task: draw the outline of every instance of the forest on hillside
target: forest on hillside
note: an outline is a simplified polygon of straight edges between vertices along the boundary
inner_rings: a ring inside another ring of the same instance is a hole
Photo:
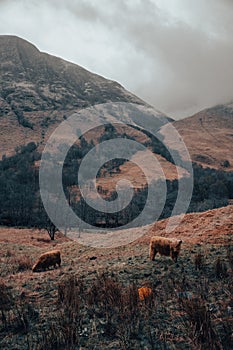
[[[15,155],[9,157],[3,156],[0,162],[0,225],[35,227],[45,227],[51,224],[44,209],[40,196],[39,185],[39,167],[34,164],[41,159],[41,155],[38,151],[38,147],[33,141],[25,146],[17,148]],[[128,223],[138,216],[143,209],[147,200],[148,192],[148,185],[134,190],[133,198],[128,206],[117,214],[108,214],[96,211],[85,202],[81,195],[74,195],[74,189],[78,189],[77,175],[82,158],[95,146],[93,140],[87,141],[85,137],[81,137],[79,144],[74,144],[70,149],[67,155],[63,168],[63,187],[68,201],[74,212],[86,222],[95,226],[104,227],[119,227]],[[220,207],[227,205],[229,200],[233,198],[233,173],[203,167],[195,163],[193,164],[194,176],[194,186],[192,198],[188,212],[198,212]],[[159,219],[170,217],[177,197],[179,185],[178,180],[166,180],[167,191],[166,202],[163,210]],[[118,158],[103,164],[97,176],[102,176],[104,172],[110,175],[120,171],[120,166],[127,160]],[[147,146],[151,148],[154,152],[162,155],[163,157],[172,162],[170,154],[160,141],[155,138],[147,142]],[[98,141],[101,142],[112,138],[122,137],[112,125],[106,126],[104,134],[99,137]],[[117,194],[115,190],[106,191],[101,187],[97,190],[107,202],[115,199]],[[155,210],[156,201],[151,202],[151,211]],[[159,180],[153,184],[155,189],[160,188]],[[134,139],[125,134],[124,137]],[[96,157],[102,157],[98,153]],[[155,196],[158,196],[158,192],[155,192]],[[184,178],[179,181],[186,181]]]

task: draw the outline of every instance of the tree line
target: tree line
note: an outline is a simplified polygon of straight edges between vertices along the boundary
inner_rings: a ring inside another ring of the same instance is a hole
[[[30,142],[27,146],[17,147],[15,155],[9,157],[3,156],[0,162],[0,225],[46,228],[52,240],[56,231],[56,227],[50,221],[45,211],[40,197],[39,186],[39,169],[34,163],[40,159],[41,155],[35,142]],[[118,227],[126,224],[130,222],[140,214],[144,207],[148,196],[148,185],[134,191],[133,198],[128,206],[116,214],[107,214],[103,212],[99,212],[90,207],[84,200],[81,195],[74,195],[73,188],[78,187],[77,176],[81,160],[89,150],[95,146],[92,140],[88,142],[83,136],[78,144],[73,145],[67,155],[63,168],[63,187],[69,203],[75,213],[85,221],[93,225],[100,227]],[[188,212],[198,212],[220,207],[228,204],[228,200],[233,198],[233,172],[226,172],[214,169],[206,168],[194,163],[193,165],[194,175],[194,186],[192,198]],[[177,180],[166,180],[167,191],[166,202],[162,212],[159,217],[160,219],[169,217],[175,204],[178,192],[179,184]],[[104,173],[112,174],[120,171],[120,166],[127,160],[121,159],[115,159],[103,165],[97,176],[103,176]],[[159,191],[160,185],[158,180],[154,184],[155,192],[154,199],[150,204],[152,214],[159,204]],[[117,194],[114,190],[109,192],[101,193],[104,189],[99,188],[100,195],[103,195],[107,203],[117,198]],[[112,133],[117,137],[119,136],[115,128],[109,128],[104,135],[101,136],[98,141],[102,141],[108,139],[107,135],[112,138]],[[153,217],[149,212],[148,221]],[[98,153],[96,157],[102,157]],[[161,154],[163,150],[161,146]]]

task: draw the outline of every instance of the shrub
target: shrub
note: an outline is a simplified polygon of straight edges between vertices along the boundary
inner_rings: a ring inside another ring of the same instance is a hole
[[[215,274],[217,278],[223,278],[227,276],[227,269],[226,264],[222,261],[220,257],[218,257],[214,264],[214,266]]]
[[[31,270],[32,266],[32,262],[31,258],[30,258],[26,256],[21,256],[23,257],[15,258],[14,262],[13,260],[13,265],[14,263],[17,271],[17,272],[21,272],[27,270]]]
[[[2,323],[3,327],[3,330],[9,331],[10,330],[16,332],[22,332],[27,333],[29,329],[29,311],[31,311],[27,303],[21,303],[20,299],[15,297],[9,287],[5,283],[1,278],[0,283],[0,309],[1,313],[0,324]]]
[[[200,253],[197,253],[195,256],[194,261],[196,271],[197,270],[201,270],[204,266],[205,262],[204,255]]]
[[[195,299],[180,299],[181,304],[182,308],[186,315],[189,325],[190,325],[188,329],[190,329],[190,335],[192,342],[196,347],[194,348],[206,349],[213,350],[218,349],[217,344],[217,337],[211,322],[210,313],[206,305],[204,300],[200,298]]]

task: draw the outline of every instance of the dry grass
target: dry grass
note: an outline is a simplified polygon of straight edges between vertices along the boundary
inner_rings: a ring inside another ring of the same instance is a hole
[[[0,281],[0,310],[1,314],[0,325],[0,333],[5,331],[10,332],[20,332],[26,334],[29,330],[29,313],[32,312],[32,309],[25,299],[23,300],[15,296],[10,288],[6,284],[2,278]]]
[[[213,109],[212,113],[206,113],[205,111],[198,113],[190,118],[182,120],[176,121],[174,125],[182,137],[190,153],[192,160],[198,160],[199,156],[204,157],[203,161],[197,161],[204,167],[210,167],[218,169],[222,168],[221,163],[227,159],[231,163],[229,168],[224,168],[225,171],[233,171],[232,158],[232,154],[233,140],[231,135],[232,123],[232,115],[225,116],[220,112],[215,112]],[[173,145],[174,148],[178,148],[180,144]],[[166,135],[166,125],[164,128],[164,132]]]
[[[65,349],[139,349],[143,348],[159,350],[177,348],[182,350],[191,349],[205,349],[213,347],[222,350],[231,350],[233,346],[233,325],[232,252],[230,248],[231,237],[229,233],[232,208],[225,208],[204,213],[188,215],[186,219],[186,227],[189,231],[189,243],[184,239],[188,233],[183,234],[184,226],[175,235],[185,241],[177,265],[165,257],[158,257],[154,263],[149,260],[148,252],[150,232],[136,242],[123,247],[111,249],[98,249],[82,246],[75,242],[57,236],[52,244],[43,241],[38,242],[36,238],[47,238],[46,233],[30,230],[20,230],[4,229],[3,237],[8,237],[8,243],[1,239],[0,272],[2,277],[0,285],[0,298],[3,302],[0,307],[0,347],[7,350],[13,350],[17,345],[20,350]],[[30,261],[35,262],[39,255],[51,249],[51,247],[61,250],[62,256],[62,268],[35,274],[30,270]],[[222,231],[215,230],[210,244],[208,244],[209,232],[206,228],[209,219],[209,226],[214,225],[219,221],[221,216],[223,222],[219,225]],[[151,288],[152,293],[148,298],[140,299],[138,291],[141,287]],[[206,256],[204,265],[197,263],[201,268],[195,268],[195,261],[199,254]],[[225,269],[217,268],[217,275],[215,262],[218,260],[227,266],[227,274],[223,276]],[[203,228],[195,228],[195,221],[202,222]],[[200,232],[198,237],[193,237],[196,229]],[[205,242],[204,248],[200,243],[195,244],[198,240]],[[164,225],[164,221],[156,225]]]
[[[217,336],[212,324],[210,313],[208,309],[204,300],[200,298],[195,299],[181,299],[181,305],[182,309],[185,313],[189,325],[186,330],[189,330],[189,336],[193,345],[193,349],[207,349],[211,350],[220,349],[218,346]]]
[[[218,257],[216,261],[214,263],[214,269],[216,277],[221,279],[222,278],[227,277],[228,273],[227,275],[227,267],[224,261],[219,257]]]
[[[203,268],[205,264],[205,258],[203,254],[201,253],[197,253],[194,258],[195,269],[198,270],[204,269]]]

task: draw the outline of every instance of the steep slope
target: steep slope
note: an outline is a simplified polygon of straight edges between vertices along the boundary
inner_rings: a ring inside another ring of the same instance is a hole
[[[36,47],[24,40],[13,36],[0,36],[0,43],[1,73],[1,83],[2,95],[8,104],[12,99],[18,107],[23,107],[30,111],[34,110],[36,111],[45,108],[68,109],[76,107],[85,107],[92,104],[119,100],[129,102],[142,102],[136,97],[129,93],[119,84],[92,73],[79,66],[39,51]]]
[[[165,236],[171,236],[177,238],[182,239],[184,243],[191,244],[227,244],[230,237],[232,237],[233,221],[233,205],[227,205],[229,206],[216,209],[210,210],[200,213],[194,213],[186,214],[180,225],[176,228],[174,232],[168,234],[165,229],[167,224],[167,219],[156,222],[150,230],[148,235],[141,239],[143,242],[144,240],[148,241],[148,236],[158,235]]]
[[[55,129],[56,125],[73,112],[85,107],[101,103],[112,101],[130,102],[144,104],[140,99],[127,91],[119,84],[92,73],[77,65],[68,62],[59,58],[41,52],[32,44],[18,37],[4,35],[0,37],[0,118],[0,151],[1,155],[11,153],[15,147],[32,141],[39,142],[46,140],[51,131]]]
[[[174,122],[174,125],[177,129],[183,138],[187,147],[189,150],[192,160],[200,164],[205,167],[209,167],[218,169],[222,169],[226,171],[233,171],[233,158],[232,154],[233,144],[233,103],[227,103],[229,104],[220,105],[204,110],[188,118]],[[161,133],[166,134],[166,125]],[[173,145],[174,148],[178,148],[178,145]]]
[[[101,116],[113,124],[116,118],[122,118],[124,124],[131,123],[137,128],[122,129],[122,134],[126,133],[135,140],[143,143],[149,140],[147,136],[140,131],[142,119],[141,114],[146,120],[149,127],[154,121],[154,110],[150,113],[151,108],[143,101],[126,90],[119,84],[92,73],[77,65],[39,51],[34,45],[18,37],[3,35],[0,40],[0,156],[13,154],[16,148],[33,141],[39,144],[39,151],[42,151],[49,136],[61,122],[73,113],[90,106],[107,102],[130,102],[138,104],[138,109],[127,115],[123,112],[121,116],[116,115],[110,110],[101,110]],[[121,175],[113,179],[114,184],[120,178],[137,178],[135,186],[141,188],[145,183],[145,179],[132,167],[132,163],[126,163],[121,170]],[[173,179],[177,177],[177,172],[174,166],[160,155],[159,160],[168,178]],[[90,142],[91,138],[96,143],[104,128],[98,130],[90,131],[85,137]],[[92,117],[86,110],[80,117],[78,128],[85,126]],[[105,179],[99,183],[105,188],[112,188],[112,181]],[[157,117],[161,122],[165,115],[158,111]],[[157,178],[157,174],[152,174],[152,178]],[[117,128],[121,134],[121,127]],[[173,121],[169,117],[167,121]],[[145,158],[142,153],[141,158]]]

